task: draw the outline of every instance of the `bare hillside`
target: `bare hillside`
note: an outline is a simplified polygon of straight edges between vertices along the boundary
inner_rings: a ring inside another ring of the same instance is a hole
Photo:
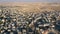
[[[0,7],[4,7],[4,5],[7,9],[7,7],[12,9],[16,9],[24,12],[36,12],[47,11],[51,11],[58,10],[59,12],[60,8],[60,4],[58,3],[0,3]]]

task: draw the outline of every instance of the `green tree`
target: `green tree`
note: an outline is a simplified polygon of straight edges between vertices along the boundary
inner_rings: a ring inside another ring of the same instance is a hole
[[[0,19],[0,24],[2,24],[3,23]]]

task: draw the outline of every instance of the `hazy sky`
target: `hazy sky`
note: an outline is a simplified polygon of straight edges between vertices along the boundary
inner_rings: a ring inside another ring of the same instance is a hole
[[[60,2],[60,0],[0,0],[0,2]]]

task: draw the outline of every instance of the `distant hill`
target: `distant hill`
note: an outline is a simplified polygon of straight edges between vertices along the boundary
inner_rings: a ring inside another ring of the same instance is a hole
[[[16,9],[21,11],[25,11],[26,13],[26,11],[33,12],[46,11],[56,11],[54,10],[60,11],[60,3],[0,3],[0,7],[8,7]]]

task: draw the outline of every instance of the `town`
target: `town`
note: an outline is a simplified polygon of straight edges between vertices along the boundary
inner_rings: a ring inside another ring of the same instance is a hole
[[[35,13],[37,12],[26,12],[18,11],[17,9],[13,9],[8,7],[0,7],[0,34],[60,34],[60,11],[55,10],[51,11],[47,11],[39,12]]]

